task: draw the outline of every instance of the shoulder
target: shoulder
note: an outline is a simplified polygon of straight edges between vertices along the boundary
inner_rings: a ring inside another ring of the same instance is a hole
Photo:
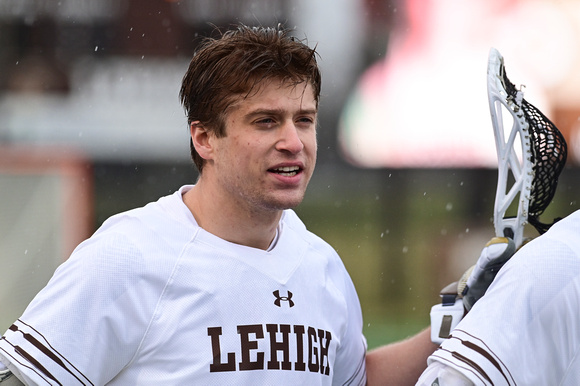
[[[311,233],[293,210],[286,210],[282,219],[284,237],[288,237],[284,243],[285,246],[292,242],[292,246],[302,245],[306,246],[304,250],[307,254],[307,263],[312,266],[317,266],[323,269],[330,281],[343,292],[355,292],[353,283],[347,270],[341,258],[335,249],[328,243],[320,237],[312,232]]]
[[[149,275],[153,272],[160,278],[167,276],[178,258],[183,247],[191,238],[195,231],[196,225],[188,220],[184,212],[180,218],[178,197],[171,195],[140,208],[130,210],[113,216],[106,220],[98,230],[88,239],[83,242],[75,249],[70,257],[59,269],[70,274],[84,275],[84,272],[92,272],[91,278],[85,278],[84,282],[98,281],[98,278],[107,277],[111,279],[111,284],[125,282],[130,279],[137,282],[142,275]]]
[[[125,211],[112,216],[105,221],[97,233],[114,228],[119,228],[129,231],[133,228],[149,228],[164,234],[165,227],[170,224],[177,225],[192,226],[196,225],[191,214],[183,202],[180,190],[170,195],[162,197],[141,207]]]
[[[506,270],[524,270],[526,275],[530,274],[534,277],[538,278],[545,277],[550,281],[554,281],[554,275],[564,277],[576,276],[580,274],[580,264],[578,264],[580,257],[580,210],[555,223],[548,232],[534,239],[520,249],[505,266]]]
[[[572,251],[577,255],[580,255],[580,210],[574,212],[571,214],[555,223],[546,234],[536,239],[537,240],[542,240],[546,243],[550,241],[557,243],[565,244]]]
[[[171,195],[163,197],[142,207],[126,211],[115,215],[107,219],[89,240],[89,244],[96,244],[103,247],[108,247],[111,242],[117,245],[122,245],[126,248],[140,250],[146,252],[151,248],[178,245],[187,242],[198,227],[181,199],[181,195],[179,191]]]
[[[293,210],[289,209],[284,211],[281,221],[284,227],[289,229],[295,233],[295,236],[305,241],[314,249],[324,254],[340,260],[338,255],[333,247],[319,236],[308,230],[306,226],[299,217]]]
[[[293,209],[288,209],[283,211],[281,221],[287,226],[298,231],[302,232],[307,231],[306,225],[302,221]]]

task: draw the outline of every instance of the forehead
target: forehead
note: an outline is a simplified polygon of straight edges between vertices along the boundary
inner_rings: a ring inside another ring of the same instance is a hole
[[[237,97],[230,107],[236,110],[241,110],[266,107],[273,108],[290,108],[304,110],[317,111],[317,102],[314,96],[314,90],[312,86],[309,82],[302,82],[298,83],[292,82],[285,82],[277,80],[266,80],[259,83],[248,93]]]

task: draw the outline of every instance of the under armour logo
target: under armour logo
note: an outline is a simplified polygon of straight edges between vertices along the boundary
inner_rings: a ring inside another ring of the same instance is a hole
[[[289,303],[289,307],[293,307],[294,303],[291,299],[293,295],[291,291],[287,291],[287,296],[280,296],[279,290],[275,290],[274,292],[273,290],[273,294],[276,298],[277,299],[273,302],[276,306],[281,307],[281,301],[286,301]]]

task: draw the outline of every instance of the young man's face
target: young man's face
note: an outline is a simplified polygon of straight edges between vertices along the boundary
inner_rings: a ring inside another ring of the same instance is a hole
[[[316,134],[317,106],[311,85],[306,83],[292,86],[275,81],[262,84],[258,92],[247,98],[239,100],[225,118],[226,136],[221,138],[213,137],[214,150],[211,162],[215,181],[242,205],[249,205],[250,209],[263,210],[277,210],[295,207],[301,202],[315,166],[317,149]]]

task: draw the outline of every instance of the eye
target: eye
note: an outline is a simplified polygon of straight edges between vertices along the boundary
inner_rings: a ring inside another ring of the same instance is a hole
[[[303,117],[299,117],[296,122],[297,122],[298,125],[305,127],[309,126],[314,125],[315,121],[314,117],[304,116]]]
[[[271,117],[264,117],[254,120],[254,124],[263,129],[269,129],[273,127],[276,123],[275,119]]]

